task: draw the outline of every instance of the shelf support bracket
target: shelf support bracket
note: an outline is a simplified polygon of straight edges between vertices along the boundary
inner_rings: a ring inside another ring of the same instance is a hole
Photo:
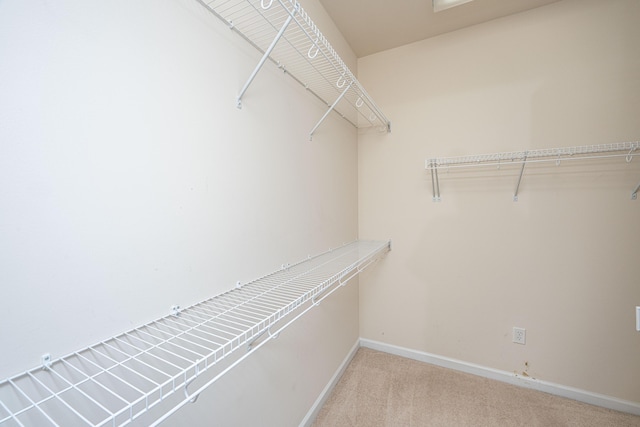
[[[433,202],[437,202],[441,201],[438,172],[435,161],[432,161],[430,165],[432,182]]]
[[[640,189],[640,183],[637,184],[639,185],[637,185],[632,193],[631,198],[632,200],[636,200],[637,198],[637,194]]]
[[[41,359],[42,363],[42,367],[44,370],[48,370],[50,369],[52,365],[52,361],[51,356],[48,352],[47,354],[42,355]]]
[[[526,163],[528,152],[525,152],[524,155],[523,161],[516,187],[514,192],[513,201],[516,202],[518,201],[518,193]]]
[[[335,107],[341,99],[345,96],[347,92],[351,87],[353,83],[354,82],[350,82],[334,102],[329,108],[318,122],[311,131],[309,135],[309,139],[312,140],[313,135],[317,129]]]
[[[282,37],[287,28],[293,19],[296,12],[299,9],[296,7],[289,15],[281,28],[270,45],[264,53],[262,57],[240,92],[238,96],[237,95],[236,105],[238,109],[242,109],[242,98],[245,93],[268,58],[275,47],[277,43]]]

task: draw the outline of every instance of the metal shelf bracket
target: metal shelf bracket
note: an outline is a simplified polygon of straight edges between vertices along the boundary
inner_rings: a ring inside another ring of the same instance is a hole
[[[44,370],[48,370],[50,369],[52,365],[52,361],[51,356],[48,352],[47,354],[42,355],[42,359],[41,357],[42,363],[42,367]]]
[[[295,14],[299,10],[300,4],[296,3],[294,8],[287,18],[277,34],[265,52],[243,87],[237,97],[236,104],[238,109],[242,109],[242,98],[245,93],[272,52],[278,42],[284,34],[287,28],[293,19]],[[262,8],[267,9],[272,6],[273,1],[271,1],[265,8],[263,0],[262,3]]]
[[[433,202],[440,202],[441,200],[439,183],[438,170],[436,166],[434,161],[430,161],[430,165],[432,182]]]
[[[310,142],[312,139],[313,135],[317,129],[326,118],[329,114],[330,112],[334,110],[336,106],[345,95],[352,85],[352,82],[347,85],[347,86],[341,93],[338,97],[325,113],[314,127],[310,132],[309,136]],[[340,86],[337,84],[338,87],[343,87],[341,86]],[[344,79],[343,81],[343,85],[344,87]]]
[[[518,193],[526,163],[527,159],[528,152],[525,151],[519,176],[514,193],[513,199],[514,203],[518,201]]]

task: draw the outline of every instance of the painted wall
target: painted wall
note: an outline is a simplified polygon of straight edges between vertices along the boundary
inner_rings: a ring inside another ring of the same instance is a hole
[[[259,60],[259,54],[194,0],[131,1],[11,1],[0,1],[0,299],[0,379],[39,365],[41,355],[50,352],[54,359],[167,314],[172,304],[187,306],[278,269],[283,263],[294,262],[357,238],[357,131],[336,115],[330,116],[309,143],[307,134],[324,112],[326,107],[271,64],[266,65],[246,94],[242,111],[235,108],[235,96]],[[203,395],[198,402],[168,421],[173,425],[275,425],[295,425],[302,419],[358,337],[358,287],[347,287],[279,339],[264,347],[221,384]],[[324,30],[348,63],[355,64],[355,58],[332,26]],[[308,0],[302,5],[323,12],[316,0]],[[323,15],[316,19],[321,26],[328,19]]]
[[[433,203],[430,174],[423,168],[427,158],[631,141],[640,140],[640,53],[638,49],[640,2],[633,0],[565,0],[558,3],[359,59],[359,78],[392,120],[392,134],[382,137],[370,132],[359,136],[359,235],[392,237],[394,249],[375,273],[360,281],[360,336],[635,402],[640,402],[640,333],[635,331],[635,306],[640,304],[640,284],[637,267],[640,254],[640,200],[631,201],[631,193],[640,180],[640,155],[627,164],[624,158],[591,162],[526,167],[517,203],[512,201],[519,170],[515,168],[442,172],[440,176],[442,202]],[[512,327],[526,328],[526,346],[512,343]]]

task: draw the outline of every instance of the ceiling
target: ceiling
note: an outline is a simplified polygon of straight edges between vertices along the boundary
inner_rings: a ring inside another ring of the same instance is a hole
[[[319,0],[354,51],[357,57],[361,57],[473,25],[559,1],[560,0],[477,0],[436,13],[433,12],[432,0]]]

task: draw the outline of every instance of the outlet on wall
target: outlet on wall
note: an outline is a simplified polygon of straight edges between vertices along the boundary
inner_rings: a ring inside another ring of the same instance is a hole
[[[636,306],[636,330],[640,332],[640,306]]]
[[[523,328],[513,327],[513,335],[512,342],[524,345],[526,341],[526,329]]]

